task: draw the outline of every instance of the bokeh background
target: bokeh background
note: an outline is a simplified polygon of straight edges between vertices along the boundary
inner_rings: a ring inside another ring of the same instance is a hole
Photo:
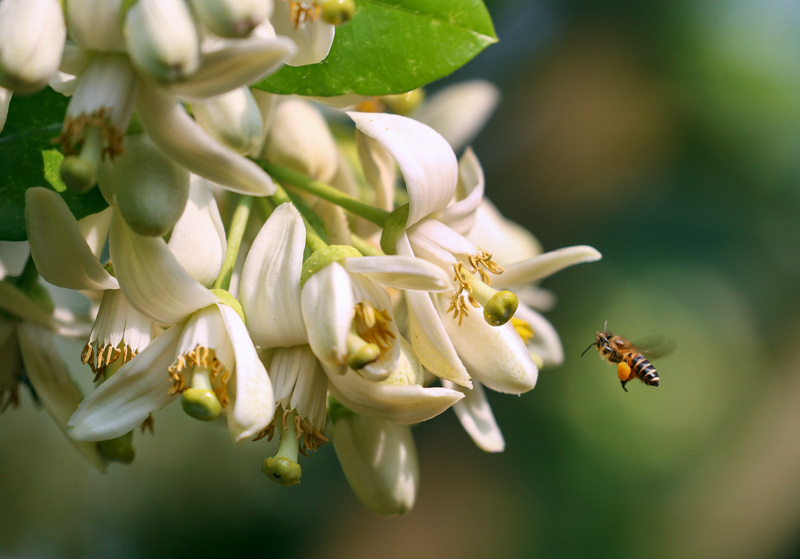
[[[156,415],[157,437],[137,437],[137,459],[132,466],[112,466],[105,476],[91,470],[29,399],[0,419],[0,557],[183,557],[460,558],[483,557],[532,558],[800,558],[800,349],[800,2],[787,0],[652,0],[645,2],[498,0],[488,2],[501,41],[441,85],[481,77],[501,86],[503,103],[474,145],[487,174],[487,192],[506,215],[533,230],[547,250],[577,244],[592,244],[604,254],[602,262],[571,268],[543,282],[559,299],[549,317],[561,333],[567,356],[562,368],[542,372],[536,389],[521,397],[489,394],[508,446],[504,454],[488,455],[475,448],[450,412],[416,429],[423,478],[416,508],[404,518],[375,518],[352,495],[330,447],[303,461],[303,484],[283,489],[265,479],[258,467],[275,449],[263,442],[233,449],[226,429],[197,424],[172,405]],[[655,361],[663,381],[657,390],[632,381],[628,395],[621,390],[613,368],[592,355],[578,357],[607,319],[612,329],[631,338],[662,334],[678,343],[673,355]]]

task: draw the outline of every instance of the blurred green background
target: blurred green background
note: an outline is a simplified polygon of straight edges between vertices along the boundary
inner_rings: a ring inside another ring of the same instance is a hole
[[[136,437],[137,459],[132,466],[112,466],[106,476],[92,472],[31,400],[0,417],[0,557],[182,557],[467,558],[471,557],[546,558],[787,558],[800,557],[800,256],[800,1],[712,1],[586,2],[499,0],[489,3],[501,41],[444,83],[479,77],[494,81],[503,90],[503,103],[474,146],[487,174],[487,192],[506,215],[534,231],[546,249],[588,243],[603,252],[603,261],[566,270],[542,284],[558,296],[558,306],[547,315],[561,333],[567,357],[562,368],[542,372],[536,389],[521,397],[489,395],[508,446],[504,454],[490,455],[475,448],[450,412],[416,429],[423,478],[415,510],[400,519],[375,518],[351,494],[330,447],[303,461],[303,484],[281,489],[261,475],[259,463],[275,449],[263,441],[233,449],[226,429],[197,424],[172,405],[156,415],[156,437]],[[607,319],[612,329],[634,339],[657,333],[677,341],[677,351],[655,362],[663,382],[657,390],[634,381],[625,395],[612,368],[593,355],[578,357]]]

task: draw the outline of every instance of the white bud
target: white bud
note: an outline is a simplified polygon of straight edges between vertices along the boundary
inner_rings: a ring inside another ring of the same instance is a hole
[[[0,4],[0,86],[19,92],[30,93],[43,88],[58,69],[66,38],[66,26],[62,9],[58,0],[3,0]]]
[[[260,143],[263,131],[262,117],[255,99],[247,87],[241,87],[226,93],[216,96],[206,101],[199,101],[192,103],[195,118],[202,127],[217,140],[238,153],[245,154],[251,151]]]
[[[326,122],[320,112],[308,102],[298,99],[288,99],[278,104],[273,114],[271,127],[264,151],[264,156],[272,162],[288,167],[321,182],[329,182],[335,174],[338,163],[338,154],[335,142]]]
[[[69,0],[66,4],[66,16],[70,38],[84,50],[108,52],[125,52],[125,44],[122,29],[122,6],[123,0]]]
[[[360,501],[375,513],[386,516],[406,514],[413,507],[419,484],[419,468],[417,452],[410,426],[396,423],[374,416],[360,415],[346,410],[340,414],[332,414],[330,426],[332,438],[336,453],[349,484]]]
[[[200,62],[199,37],[189,9],[184,0],[139,0],[128,11],[125,21],[125,40],[129,54],[136,65],[155,79],[162,82],[181,81],[196,71]]]
[[[191,0],[192,6],[199,19],[212,31],[218,35],[232,38],[248,36],[256,26],[268,16],[272,8],[271,0]]]

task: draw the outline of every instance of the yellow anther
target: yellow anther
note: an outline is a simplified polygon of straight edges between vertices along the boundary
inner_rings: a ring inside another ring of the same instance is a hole
[[[298,29],[299,26],[307,22],[311,22],[315,21],[320,17],[321,9],[315,2],[305,2],[293,0],[290,0],[290,19],[294,26],[294,29]]]
[[[381,352],[387,351],[393,342],[395,335],[391,328],[392,317],[387,311],[375,308],[369,301],[364,300],[356,304],[354,307],[355,314],[353,324],[355,331],[359,338],[370,344],[376,345]]]
[[[515,317],[511,317],[511,323],[515,330],[525,344],[527,345],[529,341],[534,338],[535,334],[530,324],[526,321],[522,319]]]
[[[469,262],[472,267],[472,274],[477,273],[483,282],[490,286],[491,281],[488,273],[496,274],[497,275],[503,273],[503,268],[493,261],[491,254],[480,251],[476,254],[472,254],[467,257]]]

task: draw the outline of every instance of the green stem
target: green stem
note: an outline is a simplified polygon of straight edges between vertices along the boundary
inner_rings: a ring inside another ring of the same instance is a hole
[[[227,237],[227,249],[222,267],[217,279],[214,284],[214,288],[227,290],[230,286],[230,282],[250,213],[253,198],[247,196],[240,196],[230,225]]]
[[[379,226],[383,226],[391,213],[364,203],[327,184],[312,179],[302,174],[280,165],[260,160],[258,162],[262,168],[274,178],[286,182],[299,189],[317,196],[343,208],[352,214],[357,215]]]
[[[375,247],[367,242],[366,240],[359,236],[354,233],[351,233],[351,242],[352,246],[358,250],[362,255],[367,256],[383,256],[384,252],[379,248]]]

